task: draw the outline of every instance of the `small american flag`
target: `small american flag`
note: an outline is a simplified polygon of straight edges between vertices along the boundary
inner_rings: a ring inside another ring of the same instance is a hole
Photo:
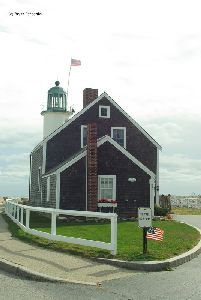
[[[164,232],[162,229],[155,227],[150,227],[147,231],[147,233],[146,238],[149,239],[158,241],[162,241],[163,240],[163,236]]]
[[[72,59],[71,57],[71,66],[80,66],[81,65],[81,61],[76,59]]]

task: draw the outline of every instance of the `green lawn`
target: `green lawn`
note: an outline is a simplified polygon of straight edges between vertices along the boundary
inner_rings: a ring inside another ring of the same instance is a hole
[[[201,209],[191,208],[187,208],[183,207],[181,208],[177,207],[173,207],[171,211],[175,214],[182,215],[201,215]]]
[[[124,221],[118,222],[118,252],[115,258],[126,260],[163,260],[180,254],[190,249],[197,244],[200,239],[200,235],[197,230],[185,224],[170,220],[166,221],[153,221],[153,226],[159,227],[164,230],[164,241],[152,241],[148,240],[148,251],[146,255],[142,255],[142,229],[138,227],[138,222],[130,221]],[[103,257],[112,258],[110,252],[105,250],[60,242],[55,242],[51,241],[24,233],[24,232],[5,216],[13,235],[28,242],[37,244],[44,247],[60,251],[71,253],[88,257]],[[110,242],[110,224],[108,223],[83,222],[65,223],[61,221],[57,221],[57,234],[96,240],[106,242]],[[31,211],[30,227],[41,231],[50,232],[50,219],[37,215]]]

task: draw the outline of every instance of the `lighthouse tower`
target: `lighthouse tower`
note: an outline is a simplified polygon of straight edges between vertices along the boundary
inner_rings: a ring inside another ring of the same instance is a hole
[[[47,105],[47,109],[41,112],[41,115],[44,117],[43,122],[43,138],[47,137],[50,134],[67,121],[69,118],[73,113],[72,111],[67,111],[67,102],[66,93],[63,88],[59,87],[60,82],[56,80],[55,85],[55,86],[49,89],[48,92]]]

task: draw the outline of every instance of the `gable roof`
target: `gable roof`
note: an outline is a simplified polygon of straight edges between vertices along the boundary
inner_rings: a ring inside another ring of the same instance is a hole
[[[109,96],[106,92],[104,92],[96,99],[90,103],[84,108],[66,122],[49,135],[34,148],[32,152],[42,145],[43,142],[47,142],[49,140],[61,131],[75,120],[81,115],[83,114],[102,99],[105,98],[113,104],[126,118],[142,132],[159,150],[162,150],[162,148],[146,131],[130,116]]]
[[[129,159],[136,165],[146,173],[150,176],[155,178],[155,174],[144,165],[136,158],[132,155],[124,148],[111,138],[111,137],[107,135],[105,136],[100,138],[97,142],[97,147],[99,147],[105,143],[108,142],[112,145],[117,149]],[[46,177],[57,173],[60,173],[71,166],[82,158],[86,156],[87,154],[87,146],[85,146],[82,150],[78,152],[70,158],[67,160],[63,162],[56,167],[44,174],[42,177]]]

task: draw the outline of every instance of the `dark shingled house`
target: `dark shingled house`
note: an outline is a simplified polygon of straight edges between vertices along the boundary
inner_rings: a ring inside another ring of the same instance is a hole
[[[86,88],[83,92],[83,109],[69,119],[73,112],[66,109],[66,94],[56,81],[56,86],[50,89],[48,93],[47,110],[41,113],[44,117],[44,140],[35,147],[30,156],[30,205],[49,207],[72,210],[83,210],[98,211],[103,202],[108,204],[106,206],[117,206],[116,210],[119,215],[126,216],[136,215],[138,207],[150,207],[154,210],[154,203],[159,203],[159,151],[162,147],[105,92],[98,96],[98,89]]]

